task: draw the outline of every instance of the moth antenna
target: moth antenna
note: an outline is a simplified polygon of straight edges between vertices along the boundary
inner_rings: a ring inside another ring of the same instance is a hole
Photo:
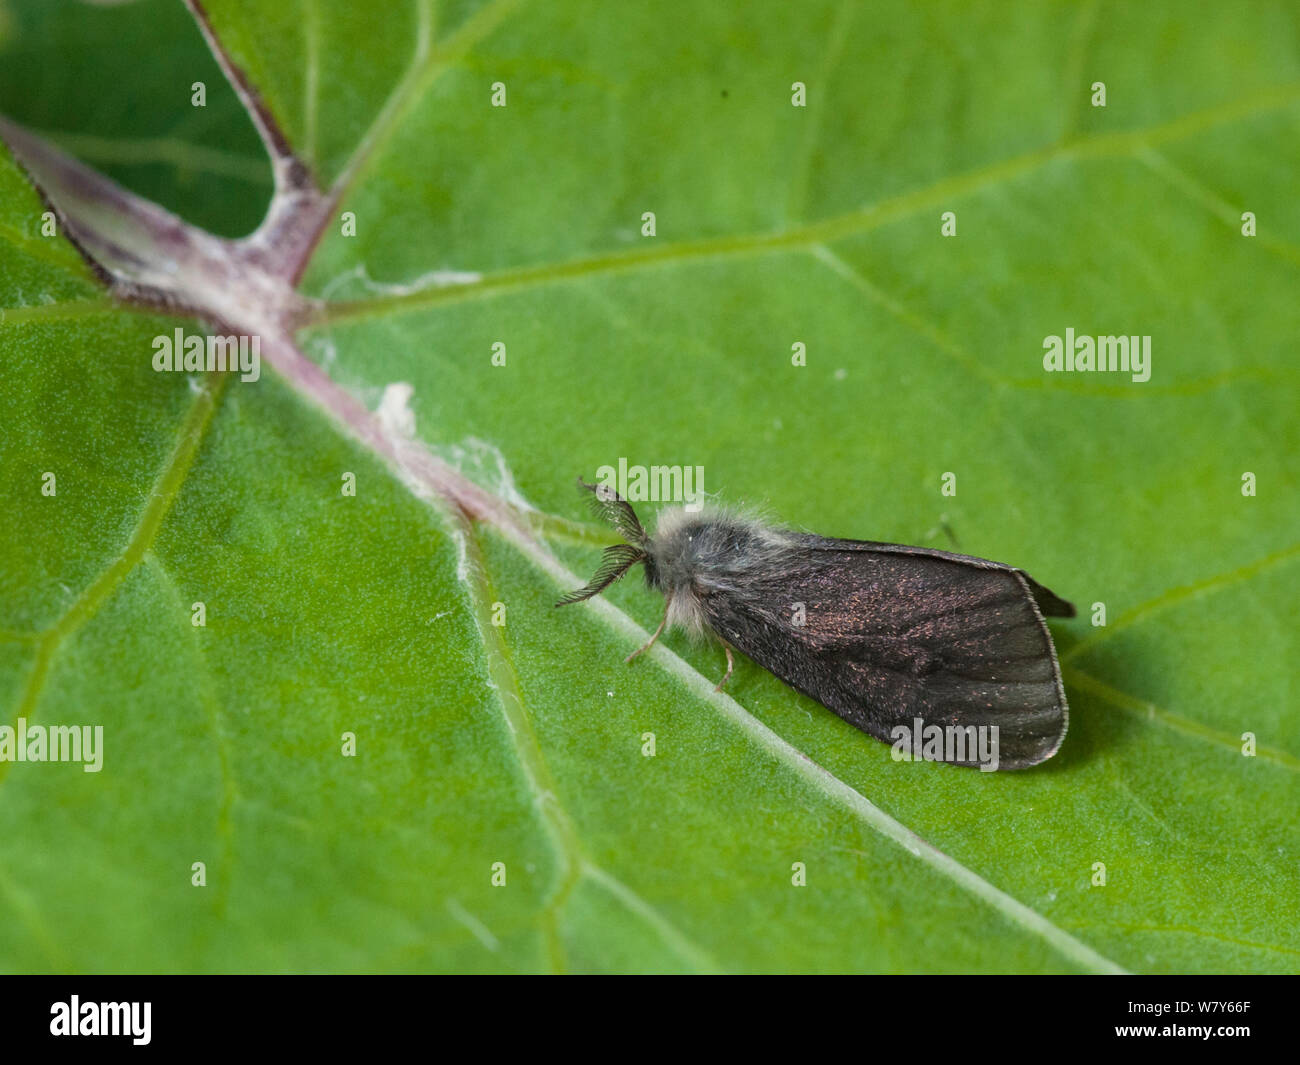
[[[599,593],[624,575],[631,566],[646,559],[646,553],[639,548],[625,543],[606,548],[603,553],[601,563],[590,582],[582,588],[566,594],[553,605],[558,607],[586,600]]]
[[[648,546],[650,539],[641,524],[632,506],[613,489],[606,485],[590,484],[579,478],[577,482],[580,487],[593,493],[593,509],[598,516],[611,525],[631,544],[641,548]]]

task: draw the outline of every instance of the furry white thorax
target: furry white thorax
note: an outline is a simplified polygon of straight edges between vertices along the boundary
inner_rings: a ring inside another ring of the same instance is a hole
[[[667,624],[682,628],[695,637],[709,629],[701,597],[708,592],[723,591],[733,596],[745,596],[745,577],[752,572],[771,573],[790,549],[789,535],[748,514],[713,506],[699,513],[691,513],[681,506],[661,511],[649,550],[667,605]]]

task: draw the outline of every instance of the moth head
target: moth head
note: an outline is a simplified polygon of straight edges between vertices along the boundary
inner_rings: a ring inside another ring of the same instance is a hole
[[[601,592],[625,574],[634,564],[646,562],[649,556],[650,539],[630,504],[608,485],[587,483],[579,478],[577,485],[593,494],[593,508],[598,516],[616,529],[627,542],[606,548],[603,553],[601,563],[591,580],[582,588],[566,594],[556,603],[556,607],[586,600]]]

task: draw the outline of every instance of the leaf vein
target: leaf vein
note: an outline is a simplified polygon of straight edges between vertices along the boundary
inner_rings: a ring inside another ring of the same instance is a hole
[[[635,250],[599,253],[586,258],[505,269],[468,283],[326,304],[316,312],[313,325],[423,310],[432,306],[484,298],[500,293],[589,277],[725,257],[750,257],[783,250],[799,250],[868,233],[889,223],[1009,181],[1062,159],[1114,158],[1132,156],[1149,147],[1183,139],[1217,126],[1290,105],[1300,98],[1300,82],[1290,82],[1227,104],[1196,111],[1158,125],[1132,131],[1086,135],[1066,142],[1043,147],[922,186],[849,212],[776,232],[753,233],[677,242]]]
[[[177,496],[224,393],[226,385],[226,375],[218,375],[214,383],[210,377],[193,402],[181,426],[177,442],[161,471],[135,529],[124,549],[96,580],[89,585],[68,609],[38,640],[33,662],[13,716],[15,729],[18,718],[33,718],[55,653],[63,640],[91,618],[141,560],[150,546]],[[6,779],[13,762],[0,760],[0,784]]]

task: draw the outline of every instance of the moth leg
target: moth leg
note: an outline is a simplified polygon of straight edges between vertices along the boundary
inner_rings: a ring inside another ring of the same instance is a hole
[[[721,691],[723,687],[732,674],[734,663],[732,650],[729,644],[723,641],[723,646],[726,654],[727,664],[726,672],[714,689],[715,692]]]
[[[938,524],[926,533],[926,540],[928,541],[932,539],[941,531],[945,534],[951,545],[954,551],[960,551],[960,547],[957,539],[948,520],[946,512],[939,515]]]
[[[961,551],[957,537],[947,519],[946,514],[940,516],[940,527],[946,535],[952,545],[954,551]]]
[[[669,608],[670,603],[666,600],[664,615],[658,627],[646,644],[629,655],[625,660],[626,663],[630,663],[637,657],[650,648],[656,641],[664,629],[668,620]]]

